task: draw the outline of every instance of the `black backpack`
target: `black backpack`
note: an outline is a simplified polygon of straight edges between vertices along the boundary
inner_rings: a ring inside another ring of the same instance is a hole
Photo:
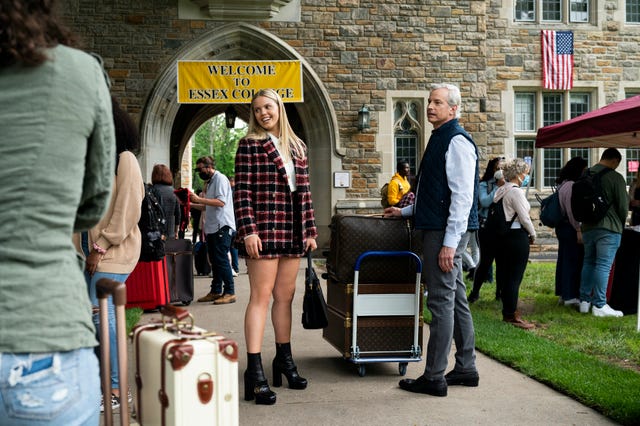
[[[604,218],[610,207],[610,203],[606,199],[602,193],[601,182],[602,176],[613,170],[607,167],[597,173],[593,173],[591,169],[587,169],[578,180],[575,181],[572,188],[571,203],[572,212],[574,217],[577,221],[589,224],[593,224],[598,222]]]
[[[161,204],[161,197],[151,184],[145,184],[145,196],[142,202],[141,211],[141,216],[138,225],[141,232],[142,240],[140,255],[139,260],[145,262],[157,261],[162,259],[165,255],[166,222],[163,210]]]
[[[503,198],[496,202],[492,202],[488,209],[487,217],[482,226],[483,230],[487,231],[496,236],[504,236],[509,230],[514,221],[517,216],[516,212],[509,222],[507,221],[505,216],[503,204]]]

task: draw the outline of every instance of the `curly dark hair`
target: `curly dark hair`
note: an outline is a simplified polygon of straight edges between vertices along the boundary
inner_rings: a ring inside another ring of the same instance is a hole
[[[6,67],[18,64],[25,66],[37,66],[48,60],[45,49],[54,47],[60,44],[72,46],[76,41],[75,36],[60,20],[56,12],[57,6],[57,0],[0,0],[0,67]]]

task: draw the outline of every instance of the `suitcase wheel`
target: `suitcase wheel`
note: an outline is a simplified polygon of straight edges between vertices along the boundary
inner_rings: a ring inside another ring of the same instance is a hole
[[[399,373],[401,376],[405,376],[406,374],[408,363],[406,362],[403,362],[399,363]]]
[[[360,377],[364,377],[366,373],[366,368],[364,364],[359,364],[358,367],[358,373]]]

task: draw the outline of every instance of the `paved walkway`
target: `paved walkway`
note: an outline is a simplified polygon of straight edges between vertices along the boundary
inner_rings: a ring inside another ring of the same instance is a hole
[[[243,400],[242,374],[246,366],[243,320],[248,294],[248,276],[243,272],[235,279],[238,303],[227,305],[200,304],[194,301],[187,309],[193,314],[198,326],[218,332],[236,340],[240,351],[238,380],[240,384],[240,425],[371,425],[607,425],[616,424],[595,411],[481,354],[477,353],[477,364],[480,376],[480,386],[476,388],[449,387],[448,396],[443,398],[405,392],[398,388],[399,375],[397,363],[367,364],[366,375],[360,378],[354,365],[344,360],[336,349],[323,339],[321,330],[304,330],[300,324],[304,271],[301,266],[294,308],[294,318],[292,344],[294,356],[300,373],[309,380],[309,387],[302,391],[285,388],[273,388],[277,393],[277,403],[273,406],[261,406]],[[275,353],[273,331],[271,327],[267,327],[264,340],[263,359],[265,370],[271,383],[271,361]],[[209,278],[195,277],[195,299],[209,292]],[[406,378],[416,378],[424,369],[424,361],[409,363]],[[160,316],[156,313],[143,314],[142,323]],[[425,345],[428,337],[428,327],[424,328]]]

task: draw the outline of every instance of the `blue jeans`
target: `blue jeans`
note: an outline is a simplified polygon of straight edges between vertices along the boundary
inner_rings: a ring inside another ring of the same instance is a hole
[[[112,296],[108,296],[108,312],[109,334],[111,377],[112,389],[119,389],[119,380],[118,375],[119,371],[117,351],[117,338],[116,329],[115,308],[113,301]],[[103,278],[108,278],[120,282],[125,282],[129,274],[116,274],[112,273],[96,272],[91,278],[85,270],[85,279],[87,280],[89,295],[91,302],[94,306],[98,306],[96,286],[97,281]],[[94,323],[99,333],[99,314],[95,314],[93,318]],[[105,399],[108,400],[109,396]]]
[[[227,294],[234,295],[235,293],[232,271],[228,256],[234,231],[228,226],[223,226],[218,232],[206,235],[207,245],[209,257],[212,269],[212,274],[211,293],[216,294]],[[225,288],[223,289],[223,282]]]
[[[583,233],[582,237],[584,245],[584,260],[581,275],[580,296],[580,300],[590,302],[595,306],[600,308],[606,304],[606,292],[611,268],[616,254],[621,242],[621,234],[603,229],[595,229]]]
[[[230,248],[231,260],[231,264],[233,271],[238,272],[239,272],[239,266],[238,251],[234,244],[233,245],[233,241]],[[237,233],[235,230],[232,235],[232,241],[235,240]]]
[[[16,426],[55,425],[99,425],[100,383],[98,362],[92,348],[83,348],[66,352],[38,353],[0,353],[0,424]]]

